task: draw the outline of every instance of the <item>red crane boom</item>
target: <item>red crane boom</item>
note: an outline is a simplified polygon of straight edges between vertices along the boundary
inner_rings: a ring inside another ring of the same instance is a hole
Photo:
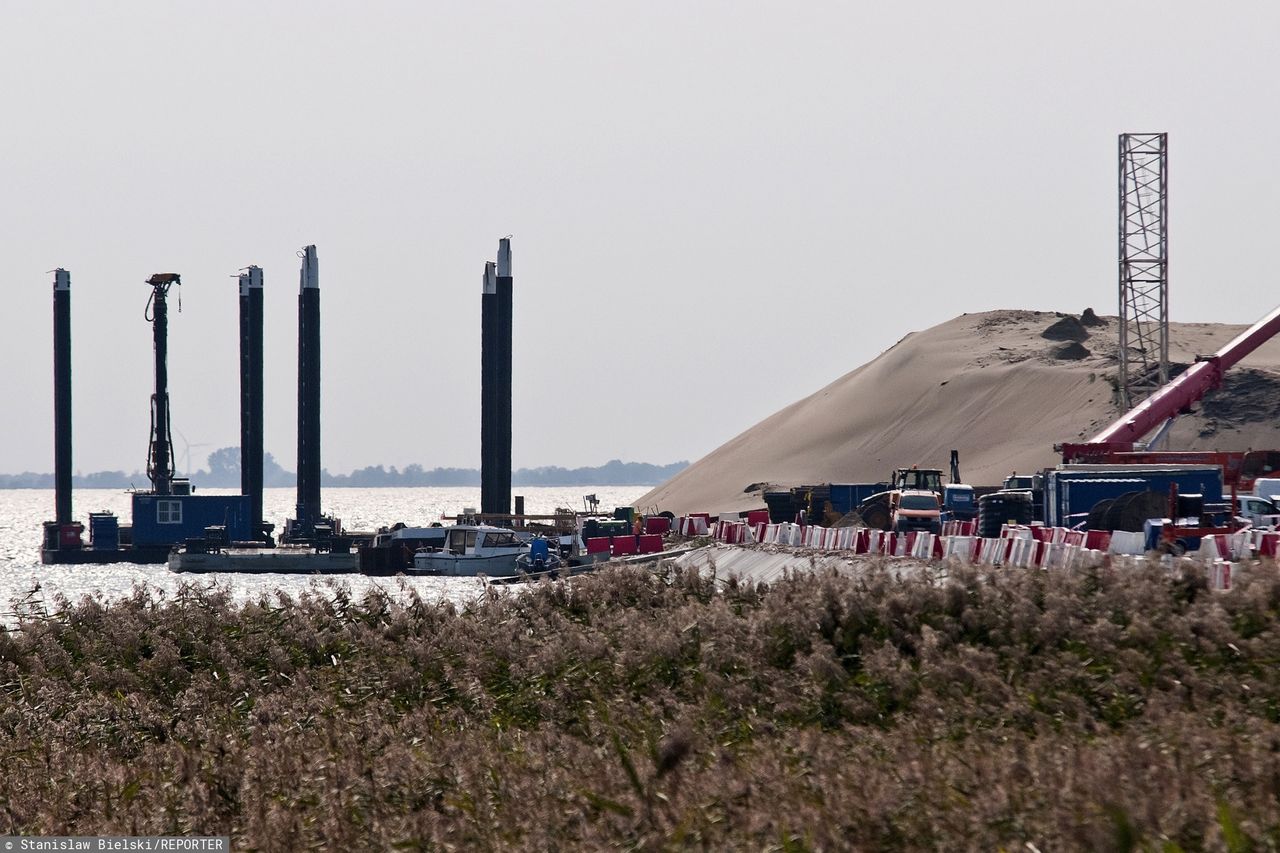
[[[1144,401],[1123,415],[1087,442],[1061,444],[1064,462],[1192,463],[1203,462],[1222,465],[1226,482],[1238,482],[1241,487],[1248,488],[1256,477],[1280,469],[1280,453],[1272,451],[1244,452],[1192,451],[1180,452],[1162,452],[1135,450],[1135,445],[1167,420],[1186,412],[1208,392],[1220,386],[1225,372],[1280,332],[1280,306],[1211,356],[1197,358],[1196,363]]]

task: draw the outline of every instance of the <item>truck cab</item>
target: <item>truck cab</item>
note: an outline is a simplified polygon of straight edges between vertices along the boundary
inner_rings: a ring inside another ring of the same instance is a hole
[[[1015,472],[1003,480],[1002,491],[1037,491],[1043,489],[1043,475],[1039,473],[1028,475],[1019,475]]]
[[[1265,528],[1276,526],[1280,519],[1280,507],[1266,498],[1249,495],[1238,495],[1237,500],[1237,516],[1250,522],[1254,527]]]
[[[929,491],[941,496],[943,490],[942,485],[942,471],[937,469],[921,469],[915,466],[911,468],[896,469],[893,478],[893,488],[898,490]]]
[[[941,508],[938,496],[935,492],[926,490],[900,490],[891,491],[889,498],[892,529],[898,532],[923,531],[937,534],[941,533]]]

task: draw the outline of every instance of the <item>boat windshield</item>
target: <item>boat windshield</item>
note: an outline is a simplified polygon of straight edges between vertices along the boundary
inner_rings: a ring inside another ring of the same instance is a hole
[[[513,533],[509,532],[501,532],[497,533],[486,533],[484,543],[484,547],[512,547],[517,544]]]
[[[474,529],[455,528],[449,531],[449,551],[455,555],[465,555],[469,553],[474,553],[477,533]]]

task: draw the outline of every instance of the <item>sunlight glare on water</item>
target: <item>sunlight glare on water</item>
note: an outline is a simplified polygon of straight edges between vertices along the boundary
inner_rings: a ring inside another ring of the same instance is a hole
[[[282,590],[293,596],[310,589],[324,591],[335,581],[357,596],[376,586],[395,594],[403,584],[428,599],[447,598],[461,602],[477,595],[484,585],[479,579],[430,577],[394,578],[369,578],[356,574],[332,575],[239,574],[219,573],[179,576],[162,565],[121,564],[70,566],[41,565],[39,551],[42,522],[54,516],[54,492],[49,490],[0,490],[0,612],[12,613],[16,602],[27,600],[41,602],[52,611],[59,595],[73,601],[87,595],[112,600],[129,595],[138,584],[170,594],[182,583],[215,584],[247,600]],[[479,504],[479,487],[417,487],[413,488],[346,488],[325,490],[323,497],[325,512],[340,518],[347,530],[370,530],[400,521],[413,525],[425,525]],[[525,496],[527,514],[548,514],[558,507],[583,509],[582,495],[596,493],[602,510],[631,503],[649,487],[578,486],[574,487],[524,487],[513,490]],[[124,524],[130,519],[130,494],[116,489],[76,489],[73,496],[74,517],[87,525],[88,512],[114,511]],[[264,491],[264,516],[281,530],[286,517],[294,515],[295,489],[270,487]],[[232,489],[200,489],[200,494],[236,494]]]

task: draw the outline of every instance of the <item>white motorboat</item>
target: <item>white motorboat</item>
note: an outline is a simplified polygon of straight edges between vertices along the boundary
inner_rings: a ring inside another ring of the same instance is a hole
[[[486,575],[492,577],[508,576],[516,574],[517,560],[529,551],[529,546],[518,540],[515,533],[509,529],[480,525],[457,525],[444,529],[445,539],[442,548],[421,548],[414,556],[412,573],[421,575],[470,576]]]

